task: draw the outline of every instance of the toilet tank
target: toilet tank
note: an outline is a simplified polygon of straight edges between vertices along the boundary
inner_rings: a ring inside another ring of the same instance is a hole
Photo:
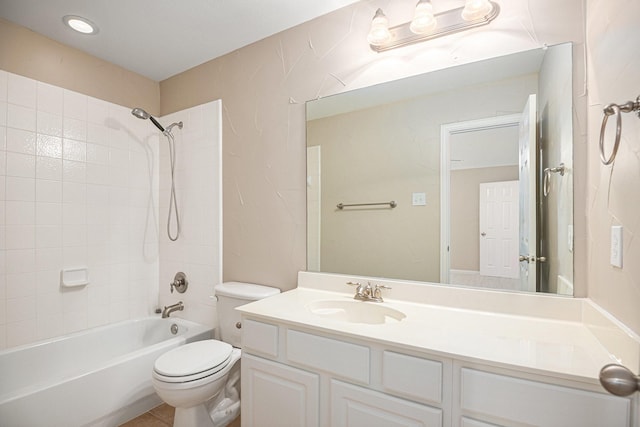
[[[217,299],[217,310],[219,323],[220,339],[236,347],[241,347],[241,329],[237,327],[241,320],[241,316],[239,312],[235,310],[236,307],[280,293],[280,289],[261,285],[248,283],[234,282],[226,282],[218,285],[214,288]]]

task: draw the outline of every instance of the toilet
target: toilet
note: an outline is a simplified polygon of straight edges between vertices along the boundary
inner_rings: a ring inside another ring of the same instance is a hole
[[[226,282],[215,287],[221,341],[212,339],[189,343],[171,350],[159,357],[155,362],[152,374],[152,383],[157,393],[164,402],[175,407],[174,427],[224,427],[239,415],[240,405],[239,391],[241,344],[240,314],[234,308],[279,293],[279,289],[260,285],[236,282]]]

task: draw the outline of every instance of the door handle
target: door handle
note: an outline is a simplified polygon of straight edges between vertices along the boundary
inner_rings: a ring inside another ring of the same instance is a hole
[[[487,235],[486,234],[485,232],[481,232],[481,236],[483,237]]]
[[[539,262],[543,263],[546,262],[546,257],[542,256],[543,257],[537,257],[533,255],[528,256],[524,255],[520,255],[519,257],[519,261],[522,262],[524,261],[529,262]]]

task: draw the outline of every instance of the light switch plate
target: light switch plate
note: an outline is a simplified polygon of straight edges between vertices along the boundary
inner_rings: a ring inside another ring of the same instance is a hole
[[[610,262],[614,267],[622,268],[623,252],[623,230],[622,226],[611,226],[611,241]]]
[[[426,205],[426,193],[421,192],[419,193],[413,193],[412,196],[412,205],[415,206],[422,206]]]

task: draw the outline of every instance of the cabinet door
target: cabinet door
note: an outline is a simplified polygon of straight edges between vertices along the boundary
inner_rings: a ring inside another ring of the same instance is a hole
[[[319,422],[318,410],[319,406],[319,379],[318,375],[246,354],[243,354],[241,361],[241,387],[242,391],[241,406],[241,418],[243,427],[307,427],[318,426]]]
[[[335,380],[331,380],[331,427],[420,427],[442,427],[442,410],[408,401]]]

